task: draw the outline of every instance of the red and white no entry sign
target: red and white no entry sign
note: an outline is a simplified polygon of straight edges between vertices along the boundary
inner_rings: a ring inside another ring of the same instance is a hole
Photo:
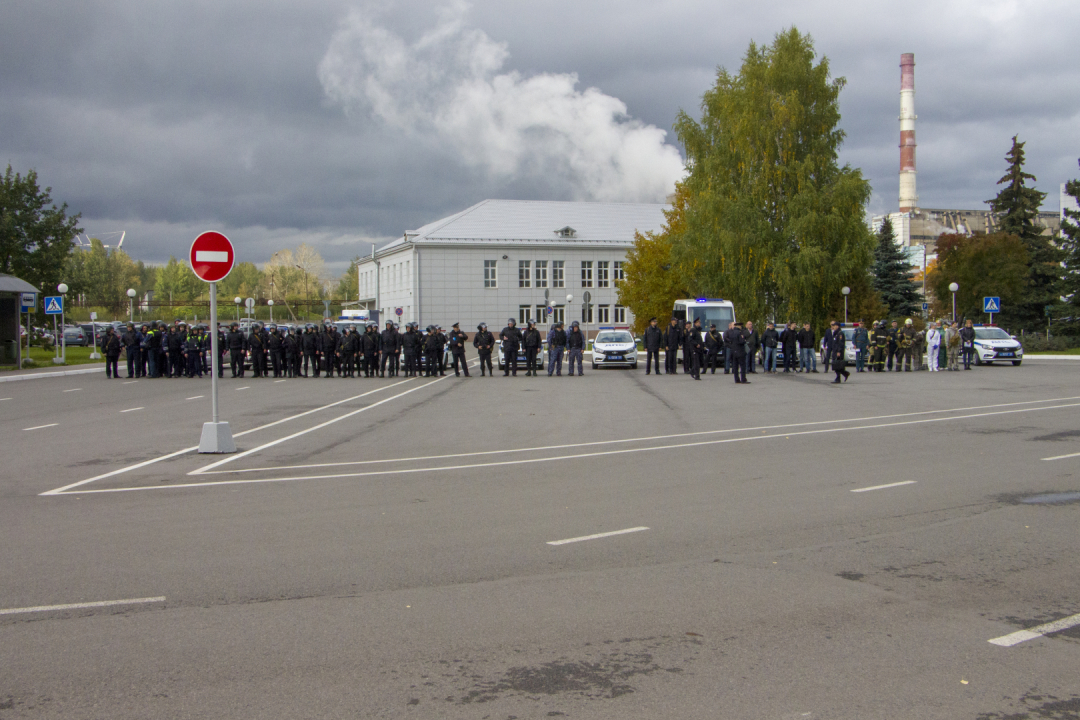
[[[230,273],[234,263],[234,253],[232,244],[223,234],[212,231],[201,233],[192,243],[189,254],[189,261],[193,271],[202,280],[208,282],[216,282],[222,280]]]

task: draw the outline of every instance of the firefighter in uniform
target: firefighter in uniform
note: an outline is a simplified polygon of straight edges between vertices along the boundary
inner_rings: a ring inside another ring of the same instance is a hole
[[[910,318],[905,321],[904,328],[897,333],[897,351],[895,371],[899,372],[903,367],[904,371],[910,372],[912,364],[912,357],[914,350],[916,333],[913,322]]]
[[[873,361],[871,365],[873,370],[877,372],[883,372],[885,369],[886,358],[889,342],[889,333],[881,320],[874,323],[874,328],[871,336],[871,340],[873,345]]]

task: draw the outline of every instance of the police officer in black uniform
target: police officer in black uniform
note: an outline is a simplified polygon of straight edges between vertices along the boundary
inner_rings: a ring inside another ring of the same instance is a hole
[[[536,327],[535,321],[529,320],[527,324],[527,328],[523,335],[523,344],[525,352],[527,369],[526,376],[537,377],[537,357],[542,348],[542,337]]]
[[[399,361],[399,353],[401,349],[401,335],[395,327],[393,321],[386,321],[386,328],[381,334],[382,356],[380,362],[380,377],[385,377],[388,370],[391,377],[398,375]]]
[[[419,372],[419,353],[422,352],[422,339],[416,328],[416,323],[409,322],[406,326],[406,331],[401,337],[401,347],[403,355],[404,365],[404,373],[405,377],[417,377]]]
[[[499,337],[502,341],[504,365],[504,376],[508,376],[512,373],[516,378],[518,363],[518,352],[523,339],[521,331],[516,326],[516,322],[513,318],[509,318],[507,327],[502,330]]]
[[[426,376],[431,377],[437,375],[439,366],[440,341],[438,337],[437,328],[433,325],[427,327],[427,333],[424,337],[424,351],[426,371]]]
[[[684,372],[691,375],[696,380],[700,380],[701,351],[703,346],[699,325],[686,322],[684,332],[684,356],[686,366]]]
[[[716,368],[720,363],[720,354],[723,348],[723,340],[717,329],[715,324],[711,324],[708,331],[703,339],[703,342],[706,353],[706,358],[703,369],[715,375]]]
[[[659,354],[660,350],[663,345],[663,332],[658,326],[657,317],[650,318],[649,325],[646,329],[643,335],[643,344],[647,354],[646,370],[646,374],[649,375],[653,366],[655,366],[656,374],[660,375]]]
[[[477,327],[477,332],[474,336],[473,346],[477,348],[480,362],[481,375],[485,376],[485,364],[488,376],[493,376],[493,372],[491,359],[494,343],[494,337],[492,333],[488,331],[486,323],[480,323]]]
[[[448,346],[451,354],[452,362],[452,366],[456,376],[460,376],[463,369],[465,377],[469,377],[468,365],[465,353],[465,344],[468,339],[467,334],[461,331],[458,323],[454,323],[450,332],[447,338]]]
[[[677,362],[678,350],[682,343],[682,331],[678,324],[678,319],[673,317],[668,328],[666,330],[664,338],[665,344],[665,374],[672,375],[676,374],[677,370]]]

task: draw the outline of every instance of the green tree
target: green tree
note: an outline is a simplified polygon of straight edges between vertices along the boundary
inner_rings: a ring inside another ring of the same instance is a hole
[[[358,275],[358,263],[361,258],[357,255],[350,263],[349,268],[338,280],[333,295],[336,300],[341,301],[353,301],[357,300],[359,292]]]
[[[80,215],[68,216],[66,203],[58,208],[52,203],[50,187],[40,191],[36,172],[31,170],[24,176],[14,173],[9,163],[0,183],[0,272],[16,276],[50,293],[63,278],[65,264],[74,247],[74,238],[81,230],[78,225]]]
[[[171,257],[166,265],[158,268],[154,290],[156,302],[188,303],[197,300],[203,295],[209,293],[209,285],[198,278],[191,269],[187,262],[178,261],[175,257]]]
[[[262,280],[262,274],[254,263],[250,262],[236,263],[228,276],[218,284],[218,290],[219,302],[227,304],[232,303],[234,298],[238,296],[245,299],[249,297],[255,298],[260,296],[259,286]]]
[[[688,291],[682,283],[683,273],[672,267],[671,253],[672,247],[671,237],[684,229],[683,219],[686,207],[686,190],[681,186],[677,188],[672,210],[665,211],[666,221],[661,233],[635,233],[634,245],[628,250],[623,268],[625,278],[618,283],[617,292],[619,303],[629,308],[634,317],[634,331],[642,334],[651,317],[657,317],[664,327],[672,314],[675,299],[688,296]]]
[[[694,293],[733,299],[740,317],[802,318],[820,327],[845,280],[870,266],[874,240],[863,219],[871,188],[858,169],[838,165],[838,150],[843,140],[838,99],[845,80],[831,78],[827,58],[817,61],[811,38],[793,28],[777,35],[771,47],[749,46],[738,76],[720,68],[715,86],[704,94],[700,123],[681,111],[674,128],[686,151],[688,174],[683,183],[689,196],[684,231],[672,237],[672,264],[686,274],[682,282]]]
[[[1027,252],[1021,239],[1014,235],[1003,233],[989,235],[977,234],[971,237],[955,234],[942,234],[936,242],[938,257],[936,264],[927,274],[927,286],[936,301],[934,312],[943,316],[952,316],[950,283],[956,283],[960,286],[956,296],[958,318],[982,318],[982,297],[999,294],[1004,306],[1017,302],[1024,292],[1029,268]]]
[[[1064,253],[1050,242],[1050,237],[1042,234],[1042,229],[1036,222],[1038,212],[1046,195],[1033,187],[1027,187],[1027,181],[1035,182],[1036,178],[1023,170],[1025,160],[1024,145],[1014,135],[1011,148],[1006,157],[1009,165],[1006,173],[997,183],[1003,186],[996,198],[987,202],[998,216],[1000,232],[1017,236],[1025,247],[1030,265],[1025,291],[1010,304],[1002,307],[1001,322],[1017,329],[1034,330],[1045,324],[1045,307],[1052,307],[1060,302]],[[997,292],[989,292],[990,296],[1002,294]]]
[[[893,228],[890,218],[886,217],[881,224],[877,236],[877,244],[874,251],[873,285],[887,309],[887,315],[891,317],[908,316],[917,314],[921,303],[917,287],[910,274],[910,266],[907,257],[896,242]]]
[[[66,265],[65,276],[71,290],[86,306],[110,308],[114,313],[128,308],[127,289],[140,289],[140,269],[124,250],[105,248],[99,238],[90,238],[90,249],[78,249],[70,256]]]
[[[1071,319],[1067,327],[1071,334],[1080,334],[1080,296],[1080,210],[1064,209],[1061,230],[1061,242],[1062,250],[1065,255],[1065,269],[1062,282],[1062,295],[1067,299],[1068,309],[1066,313]],[[1080,202],[1080,180],[1074,179],[1066,183],[1066,193],[1076,200]]]

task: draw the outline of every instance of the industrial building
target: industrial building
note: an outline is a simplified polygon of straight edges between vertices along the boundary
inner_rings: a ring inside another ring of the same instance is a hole
[[[668,205],[654,204],[488,200],[409,232],[358,262],[359,302],[384,320],[448,327],[457,321],[467,333],[485,321],[496,331],[511,317],[523,324],[532,318],[540,325],[577,320],[590,325],[628,325],[634,320],[629,310],[618,303],[616,287],[622,278],[627,250],[633,245],[635,232],[661,232]],[[591,295],[590,309],[583,306],[585,292]]]

